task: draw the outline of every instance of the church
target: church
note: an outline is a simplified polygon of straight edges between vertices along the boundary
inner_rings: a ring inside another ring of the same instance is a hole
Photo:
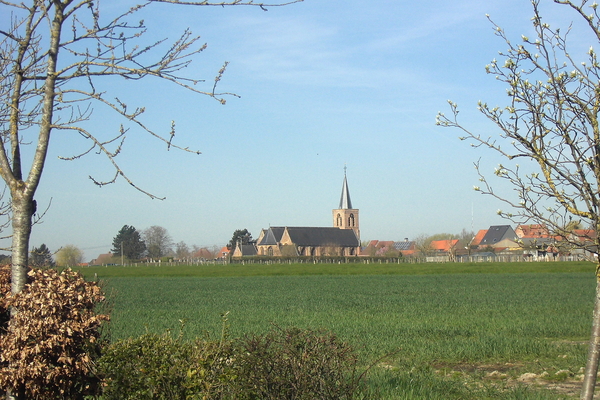
[[[346,173],[345,171],[341,196],[338,208],[332,211],[333,227],[290,227],[286,226],[272,227],[262,230],[256,242],[256,254],[260,256],[288,257],[301,256],[358,256],[360,251],[359,210],[352,207]]]

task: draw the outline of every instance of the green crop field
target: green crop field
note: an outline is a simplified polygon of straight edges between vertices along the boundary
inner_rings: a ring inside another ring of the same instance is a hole
[[[168,264],[142,264],[130,266],[86,267],[78,269],[88,278],[92,278],[96,275],[102,279],[114,277],[225,277],[260,276],[324,275],[406,275],[476,273],[526,273],[553,272],[557,273],[568,272],[594,272],[594,265],[589,262],[579,261],[577,262],[529,262],[499,263],[495,262],[485,263],[388,263],[382,262],[341,264],[331,263],[297,263],[263,264],[256,263],[218,264],[209,263],[194,265]]]
[[[317,264],[160,267],[113,267],[82,270],[88,277],[96,275],[103,279],[112,304],[111,334],[113,339],[140,335],[146,331],[163,332],[168,329],[178,332],[181,322],[185,321],[184,334],[188,337],[207,335],[218,337],[221,328],[221,314],[228,311],[229,329],[232,336],[264,332],[273,326],[284,327],[292,326],[329,329],[356,348],[364,366],[375,363],[368,375],[369,392],[377,399],[548,399],[573,398],[580,368],[585,365],[586,341],[590,332],[595,282],[592,263],[524,263],[520,264],[430,264],[323,265]],[[524,385],[518,381],[526,373],[535,374],[539,378]],[[558,387],[557,394],[543,388]]]

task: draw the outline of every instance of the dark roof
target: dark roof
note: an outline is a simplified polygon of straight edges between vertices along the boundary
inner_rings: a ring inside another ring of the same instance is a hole
[[[253,256],[257,255],[257,251],[255,246],[251,244],[246,244],[248,245],[241,245],[241,250],[242,256]]]
[[[286,227],[291,240],[294,244],[302,246],[330,246],[353,247],[357,247],[361,245],[354,231],[350,229],[342,229],[334,227]]]
[[[540,246],[546,246],[546,245],[555,243],[557,241],[553,238],[545,237],[526,237],[519,239],[518,243],[522,245],[523,247]]]
[[[491,245],[495,244],[506,238],[514,240],[516,236],[516,234],[510,225],[502,225],[498,226],[490,226],[487,232],[479,244],[480,246]]]
[[[414,241],[401,241],[399,242],[394,242],[394,243],[393,247],[397,250],[402,251],[411,250],[415,243]]]
[[[257,245],[277,245],[281,238],[285,229],[285,227],[270,227],[266,232],[266,233],[261,240]]]

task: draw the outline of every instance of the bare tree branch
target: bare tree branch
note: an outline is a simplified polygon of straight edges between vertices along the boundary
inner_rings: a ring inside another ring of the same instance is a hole
[[[596,52],[592,45],[581,61],[568,50],[568,39],[572,26],[565,31],[552,27],[543,21],[539,8],[540,0],[532,0],[534,39],[522,36],[519,45],[510,40],[504,30],[490,19],[495,33],[507,46],[507,50],[500,53],[503,62],[494,59],[485,70],[507,85],[508,105],[501,107],[491,107],[484,103],[479,103],[479,111],[498,127],[497,135],[483,136],[466,128],[459,122],[457,105],[450,101],[451,117],[438,113],[437,124],[446,127],[458,128],[464,135],[461,139],[470,141],[474,148],[487,148],[505,158],[509,165],[499,165],[494,172],[496,176],[513,188],[513,196],[495,191],[477,161],[475,165],[482,184],[474,189],[498,199],[509,207],[509,211],[498,210],[498,214],[515,222],[533,221],[544,226],[568,250],[582,250],[596,262],[597,284],[596,303],[597,307],[581,399],[592,399],[600,355],[600,264],[598,259],[600,222],[600,65]],[[579,21],[590,30],[600,43],[600,16],[595,2],[588,5],[589,1],[553,0],[573,10]],[[583,231],[577,228],[581,223],[591,228]]]
[[[163,199],[137,185],[120,166],[117,157],[121,156],[129,129],[140,131],[150,139],[165,143],[166,149],[201,154],[180,143],[173,120],[168,131],[162,132],[149,126],[145,118],[143,105],[127,105],[124,97],[107,94],[105,88],[116,79],[135,81],[154,78],[195,94],[209,97],[224,105],[229,97],[240,97],[234,93],[219,90],[218,86],[228,65],[226,61],[212,80],[186,75],[189,67],[207,46],[188,29],[175,39],[147,40],[148,30],[143,22],[135,18],[141,11],[162,3],[170,5],[203,6],[248,6],[266,9],[302,2],[298,0],[281,3],[265,3],[248,0],[233,0],[224,2],[161,0],[144,1],[107,19],[102,16],[100,3],[92,0],[25,0],[21,3],[0,0],[4,13],[10,16],[9,23],[0,29],[0,173],[10,196],[10,201],[3,203],[0,197],[0,216],[8,210],[12,236],[12,292],[22,291],[27,278],[29,243],[32,227],[44,215],[37,212],[37,203],[34,199],[44,168],[53,131],[60,131],[87,142],[84,151],[61,157],[65,160],[78,160],[93,152],[103,154],[115,175],[110,179],[102,180],[89,176],[94,184],[103,186],[122,178],[134,188],[153,199]],[[112,134],[88,127],[95,106],[111,109],[123,123],[120,129]],[[21,155],[24,151],[30,152],[26,158]],[[24,388],[11,388],[20,393]],[[9,392],[6,398],[15,398]],[[8,225],[0,224],[0,230]]]

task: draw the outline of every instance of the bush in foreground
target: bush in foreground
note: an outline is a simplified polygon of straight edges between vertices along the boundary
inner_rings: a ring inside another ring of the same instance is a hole
[[[259,399],[268,400],[293,399],[297,400],[328,399],[352,399],[358,390],[359,378],[356,374],[357,358],[350,346],[342,342],[332,333],[325,331],[304,330],[296,328],[285,329],[273,329],[266,334],[247,337],[240,341],[236,358],[236,364],[239,371],[238,379],[233,383],[235,399]]]
[[[227,342],[215,342],[199,340],[187,342],[180,338],[173,338],[169,332],[161,335],[148,333],[136,338],[131,338],[114,343],[107,347],[99,362],[99,370],[104,378],[103,398],[107,400],[122,400],[213,399],[221,398],[228,382],[234,378],[230,357],[230,349]]]
[[[292,328],[285,330],[273,330],[264,335],[257,335],[236,340],[226,340],[226,335],[219,341],[196,340],[191,342],[172,337],[169,333],[161,335],[148,333],[139,337],[119,341],[109,346],[99,362],[99,369],[104,376],[104,399],[133,399],[146,400],[181,399],[225,399],[240,400],[261,399],[330,400],[351,399],[357,390],[358,380],[355,375],[356,357],[350,347],[328,332]]]
[[[0,390],[7,390],[29,399],[78,399],[96,392],[98,380],[95,376],[94,361],[100,354],[101,344],[99,340],[101,323],[109,319],[108,315],[98,314],[95,309],[105,299],[97,282],[86,282],[80,274],[67,269],[63,271],[32,269],[28,275],[28,281],[23,291],[17,294],[10,294],[10,266],[0,267],[0,363]],[[8,313],[11,308],[18,310],[9,320]]]

